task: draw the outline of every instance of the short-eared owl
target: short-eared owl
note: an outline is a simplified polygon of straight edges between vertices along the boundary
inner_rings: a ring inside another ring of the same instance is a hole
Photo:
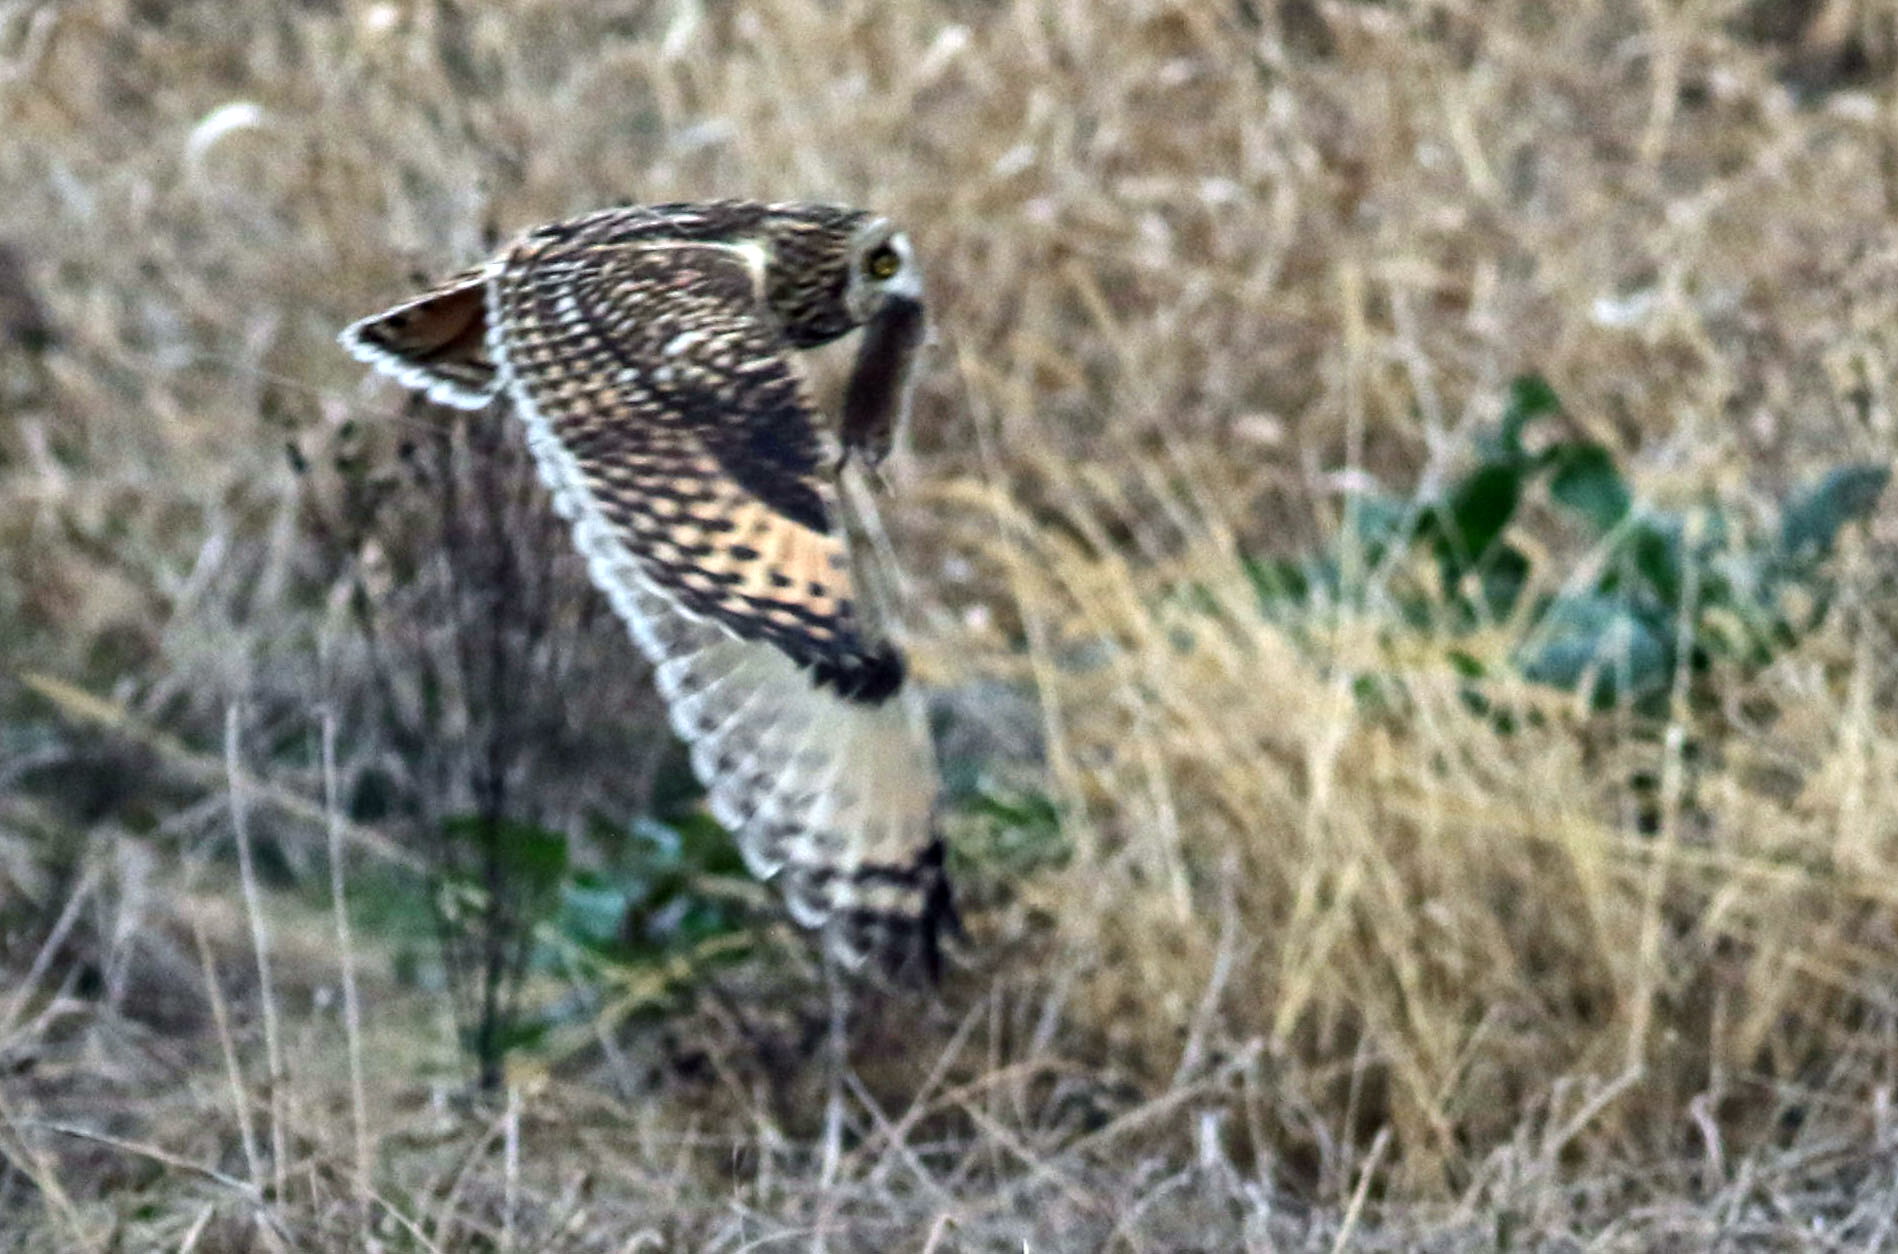
[[[523,420],[538,467],[600,586],[652,662],[676,731],[688,743],[715,816],[735,833],[752,872],[779,880],[794,918],[825,931],[834,952],[854,963],[871,951],[935,968],[937,931],[955,920],[933,813],[939,785],[925,722],[901,655],[871,622],[874,584],[848,551],[836,475],[846,457],[880,461],[903,410],[925,326],[920,279],[907,237],[886,219],[842,206],[729,202],[617,208],[531,230],[493,259],[341,333],[350,353],[443,404],[476,409],[504,396]],[[863,329],[833,440],[789,351],[821,345]]]

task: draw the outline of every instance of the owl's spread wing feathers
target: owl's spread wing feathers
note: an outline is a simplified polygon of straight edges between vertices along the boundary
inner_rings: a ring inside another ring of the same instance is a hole
[[[622,536],[647,579],[693,613],[709,617],[743,639],[767,641],[846,695],[875,699],[900,686],[903,668],[895,650],[869,636],[860,621],[832,483],[819,474],[820,448],[806,391],[775,328],[759,312],[756,273],[741,248],[687,243],[570,249],[528,237],[493,282],[494,324],[503,331],[490,355],[505,357],[514,398],[538,412],[573,457],[590,501]]]
[[[915,704],[908,690],[873,706],[814,690],[807,675],[775,648],[735,638],[705,620],[692,620],[648,593],[639,609],[675,730],[691,745],[694,768],[708,784],[710,808],[721,823],[740,835],[740,847],[753,874],[779,881],[792,914],[805,926],[829,928],[837,951],[853,963],[874,952],[900,962],[913,957],[934,967],[937,928],[953,917],[940,846],[933,831],[937,770],[925,736],[918,735]]]
[[[836,952],[855,962],[871,951],[935,963],[936,930],[954,919],[933,816],[938,776],[913,689],[905,685],[900,653],[869,630],[854,584],[833,482],[824,477],[810,402],[776,329],[758,312],[758,261],[741,247],[698,244],[638,245],[574,250],[529,236],[490,279],[488,354],[528,428],[530,447],[600,586],[653,662],[676,731],[687,741],[716,817],[736,834],[753,873],[778,878],[800,923],[826,927]]]

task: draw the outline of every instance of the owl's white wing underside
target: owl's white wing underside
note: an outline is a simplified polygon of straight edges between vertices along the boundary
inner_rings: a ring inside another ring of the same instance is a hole
[[[911,686],[878,705],[855,703],[815,685],[809,672],[768,642],[741,639],[714,622],[686,611],[650,581],[583,485],[576,462],[543,417],[516,397],[536,462],[562,516],[570,520],[591,574],[652,664],[675,732],[687,743],[714,817],[735,834],[748,868],[762,879],[779,879],[789,909],[802,926],[829,929],[834,950],[851,964],[901,942],[899,933],[947,903],[927,899],[945,892],[933,829],[937,774],[919,699]],[[934,850],[935,863],[921,875],[917,864]]]

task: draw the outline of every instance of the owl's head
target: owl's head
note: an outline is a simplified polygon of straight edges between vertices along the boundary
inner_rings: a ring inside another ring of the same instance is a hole
[[[921,277],[907,236],[886,218],[871,218],[852,235],[847,257],[847,279],[844,297],[846,310],[855,324],[860,325],[870,322],[887,301],[893,298],[920,304],[922,297]]]
[[[842,207],[816,205],[774,206],[767,227],[770,261],[767,279],[768,298],[787,336],[799,347],[810,347],[831,341],[871,321],[890,299],[921,305],[922,280],[907,236],[889,219]]]

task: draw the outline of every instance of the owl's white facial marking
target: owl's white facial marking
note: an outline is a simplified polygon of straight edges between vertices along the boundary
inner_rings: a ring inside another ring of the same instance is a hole
[[[846,306],[852,320],[861,325],[873,317],[885,299],[895,296],[919,303],[922,299],[922,281],[909,238],[886,219],[876,219],[861,230],[852,242],[848,286],[845,294]]]

